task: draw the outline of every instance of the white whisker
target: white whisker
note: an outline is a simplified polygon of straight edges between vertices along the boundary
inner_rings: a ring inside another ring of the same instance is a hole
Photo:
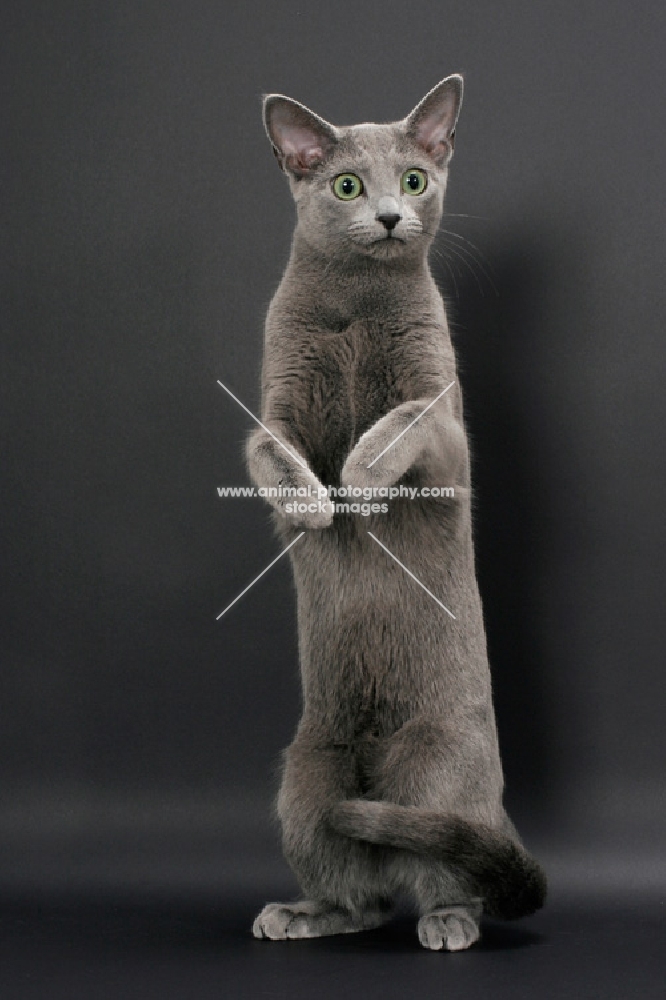
[[[455,253],[462,259],[468,259],[474,263],[479,269],[490,285],[495,294],[499,295],[497,287],[488,269],[484,266],[483,261],[479,259],[469,250],[465,247],[458,244],[447,243],[448,248]],[[447,230],[443,230],[443,235],[454,236],[459,236],[459,234],[453,234]],[[481,255],[476,246],[474,249]],[[467,266],[472,270],[471,264]]]

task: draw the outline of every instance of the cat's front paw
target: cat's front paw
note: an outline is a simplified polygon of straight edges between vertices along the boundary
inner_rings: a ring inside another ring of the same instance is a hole
[[[296,527],[303,528],[307,530],[320,530],[327,527],[332,523],[334,511],[334,503],[329,499],[320,500],[310,497],[302,499],[293,497],[285,499],[275,506],[278,513]]]
[[[341,472],[341,485],[364,488],[371,487],[388,487],[394,485],[408,469],[409,461],[405,462],[403,456],[389,448],[385,455],[381,455],[382,448],[372,436],[364,435],[350,453]]]

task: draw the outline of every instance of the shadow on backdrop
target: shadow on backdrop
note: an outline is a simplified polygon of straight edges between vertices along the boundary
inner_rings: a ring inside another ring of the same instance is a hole
[[[560,790],[557,745],[557,725],[550,703],[547,672],[547,643],[539,619],[541,598],[547,578],[550,547],[545,531],[552,518],[554,501],[543,473],[548,461],[548,444],[532,419],[534,400],[525,388],[530,382],[529,361],[538,350],[539,312],[545,287],[557,278],[566,262],[552,259],[558,250],[526,231],[511,233],[493,243],[492,257],[487,257],[484,236],[439,237],[432,260],[434,275],[445,294],[464,396],[466,425],[471,447],[474,496],[473,510],[477,568],[487,633],[498,727],[507,787],[506,805],[519,822],[526,818],[538,827],[555,810]],[[465,231],[471,228],[456,218],[454,228]]]

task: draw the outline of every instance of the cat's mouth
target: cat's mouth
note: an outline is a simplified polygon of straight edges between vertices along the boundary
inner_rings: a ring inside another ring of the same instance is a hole
[[[366,227],[357,226],[350,228],[349,236],[359,251],[365,255],[382,258],[392,257],[398,255],[403,251],[410,241],[406,233],[397,233],[392,229],[378,236],[376,229],[368,231]]]
[[[403,237],[388,232],[386,235],[372,240],[365,244],[366,252],[379,255],[392,255],[400,252],[401,248],[407,244],[407,240]]]

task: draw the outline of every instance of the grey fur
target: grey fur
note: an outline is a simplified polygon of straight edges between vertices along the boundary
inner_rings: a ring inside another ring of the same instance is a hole
[[[400,123],[334,127],[289,98],[271,94],[264,102],[264,123],[280,165],[288,176],[298,215],[289,263],[267,313],[262,384],[262,421],[303,461],[304,468],[261,429],[248,442],[249,471],[256,486],[387,485],[455,485],[455,499],[392,500],[388,515],[332,514],[329,503],[298,516],[285,510],[285,498],[273,498],[276,526],[285,546],[305,527],[307,531],[290,552],[297,592],[303,712],[294,741],[286,751],[278,805],[285,854],[307,898],[298,904],[269,904],[255,920],[254,935],[276,939],[339,933],[379,924],[397,891],[409,892],[420,910],[419,939],[426,948],[458,950],[477,940],[481,909],[506,918],[530,913],[544,903],[546,878],[523,847],[502,806],[503,779],[496,733],[481,605],[475,576],[470,504],[469,456],[455,362],[444,306],[426,259],[440,219],[462,92],[460,76],[443,79]],[[332,191],[333,178],[351,171],[363,180],[362,196],[342,202]],[[368,535],[371,530],[406,567],[456,615],[452,620]],[[403,193],[399,177],[410,168],[426,170],[428,182],[422,195]],[[368,466],[453,379],[456,384],[377,461]],[[380,218],[387,206],[399,205],[396,227],[388,232]]]

